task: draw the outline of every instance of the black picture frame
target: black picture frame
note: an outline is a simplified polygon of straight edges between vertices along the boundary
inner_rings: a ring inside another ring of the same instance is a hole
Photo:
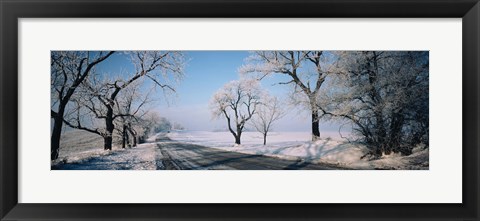
[[[362,0],[248,0],[244,1],[232,0],[121,0],[117,1],[101,0],[0,0],[1,29],[0,90],[0,148],[1,159],[0,208],[1,220],[241,220],[436,220],[479,220],[479,127],[479,66],[480,5],[478,0]],[[457,204],[28,204],[18,203],[18,71],[18,18],[74,18],[76,17],[99,18],[172,17],[210,17],[215,18],[238,17],[284,17],[288,18],[301,17],[307,18],[316,17],[361,17],[384,18],[398,17],[413,18],[438,18],[451,17],[462,18],[463,70],[462,78],[463,126],[463,204]]]

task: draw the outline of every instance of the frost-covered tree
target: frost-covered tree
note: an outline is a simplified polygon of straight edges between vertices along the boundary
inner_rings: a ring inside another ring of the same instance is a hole
[[[410,154],[413,147],[419,144],[428,145],[429,101],[428,91],[429,85],[429,53],[422,51],[363,51],[359,52],[340,52],[341,58],[340,66],[344,71],[344,75],[337,75],[335,89],[329,104],[325,108],[336,116],[344,117],[352,122],[354,131],[360,135],[361,139],[371,150],[371,155],[378,156],[392,152],[400,152],[404,154]]]
[[[174,122],[172,126],[172,130],[185,130],[185,127],[181,124],[177,122]]]
[[[155,125],[155,130],[154,128],[155,133],[166,132],[170,131],[172,128],[172,123],[167,118],[163,117],[159,117],[159,118],[156,124]]]
[[[240,79],[242,80],[232,81],[226,84],[218,91],[214,95],[210,103],[210,108],[214,117],[218,118],[222,116],[226,118],[228,128],[232,135],[234,136],[236,144],[241,144],[241,135],[245,128],[247,122],[252,118],[261,102],[261,98],[264,92],[262,90],[258,81],[254,79]],[[234,121],[234,125],[232,128],[232,119]]]
[[[280,85],[288,85],[292,86],[293,103],[309,110],[310,110],[311,116],[312,140],[314,141],[320,138],[320,134],[319,125],[320,119],[324,114],[318,106],[318,97],[321,96],[321,88],[328,75],[336,72],[336,57],[334,53],[323,51],[255,51],[250,57],[246,59],[247,64],[243,65],[240,69],[240,73],[247,74],[257,73],[259,80],[273,74],[277,74],[286,76],[290,79],[285,82],[279,82]]]
[[[258,105],[256,115],[252,119],[252,124],[258,132],[260,132],[263,136],[263,145],[266,145],[267,136],[269,131],[272,129],[274,122],[280,119],[284,115],[284,111],[281,104],[277,97],[265,96],[262,99],[261,105]]]
[[[120,121],[117,121],[115,127],[120,135],[122,142],[122,148],[127,147],[125,145],[132,146],[130,142],[130,136],[133,140],[133,146],[135,147],[137,143],[137,133],[134,127],[145,114],[148,113],[148,105],[151,101],[150,96],[152,90],[142,92],[141,87],[142,86],[141,81],[136,81],[129,86],[122,90],[116,100],[116,115],[120,117]]]
[[[153,82],[156,87],[159,87],[165,91],[174,91],[173,83],[179,80],[183,75],[185,60],[182,52],[166,51],[168,52],[158,51],[136,51],[129,53],[134,68],[131,73],[122,73],[112,77],[105,74],[95,75],[83,82],[82,85],[85,89],[84,96],[78,99],[80,101],[78,104],[79,113],[86,112],[79,109],[86,109],[94,118],[104,121],[104,126],[92,128],[82,123],[79,114],[73,120],[68,122],[69,127],[83,130],[97,134],[104,138],[104,150],[111,150],[112,146],[113,134],[115,127],[114,121],[126,114],[116,112],[115,101],[120,92],[135,82],[145,79]]]
[[[133,130],[134,130],[139,143],[144,143],[147,138],[155,133],[156,128],[161,122],[162,121],[159,113],[155,111],[150,111],[145,114],[145,115],[138,119],[137,123],[133,125]],[[133,141],[136,142],[136,140]]]
[[[51,160],[57,159],[59,154],[60,141],[64,119],[67,107],[72,97],[75,93],[78,87],[89,75],[94,67],[108,58],[114,53],[113,51],[107,52],[70,51],[51,51],[51,116],[53,123],[51,138]]]

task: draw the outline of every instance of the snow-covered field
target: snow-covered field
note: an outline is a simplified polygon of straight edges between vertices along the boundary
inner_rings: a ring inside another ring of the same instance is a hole
[[[59,159],[67,157],[71,158],[72,157],[80,157],[80,155],[86,155],[98,153],[99,154],[105,154],[103,150],[104,141],[103,138],[95,134],[80,130],[71,130],[63,133],[61,138],[60,145]],[[114,139],[114,144],[112,148],[115,150],[119,148],[119,140]]]
[[[242,135],[242,145],[234,145],[234,137],[228,132],[188,131],[174,131],[168,134],[168,137],[176,141],[189,143],[226,150],[250,154],[258,154],[290,159],[299,159],[310,162],[326,163],[352,169],[428,169],[428,149],[424,150],[416,150],[415,153],[407,157],[394,154],[382,157],[381,159],[370,161],[360,158],[366,154],[366,147],[356,143],[351,143],[343,139],[335,132],[323,132],[321,135],[322,139],[315,142],[308,141],[312,138],[309,132],[271,132],[267,138],[267,145],[263,145],[263,138],[259,132],[244,132]]]

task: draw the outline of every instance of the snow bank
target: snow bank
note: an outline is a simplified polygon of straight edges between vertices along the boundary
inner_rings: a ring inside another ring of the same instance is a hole
[[[406,156],[402,156],[399,154],[395,154],[385,155],[381,158],[377,160],[370,161],[372,168],[383,169],[390,169],[413,170],[420,170],[429,168],[429,149],[424,149],[420,147],[414,148],[413,154]]]
[[[312,138],[309,132],[272,132],[267,138],[267,145],[263,145],[263,137],[258,132],[244,132],[242,135],[242,145],[234,145],[234,137],[228,132],[187,131],[174,131],[166,135],[171,139],[176,141],[189,143],[216,148],[228,151],[271,156],[282,158],[301,160],[310,162],[331,164],[346,168],[355,169],[428,169],[428,150],[419,151],[409,156],[392,155],[384,156],[381,159],[370,161],[361,158],[367,151],[366,147],[360,144],[347,142],[339,137],[335,132],[327,133],[322,133],[322,137],[328,137],[315,142],[308,141]]]
[[[57,170],[135,170],[157,170],[157,164],[156,159],[157,155],[155,143],[143,143],[145,144],[140,144],[136,147],[132,148],[120,149],[110,151],[100,150],[93,150],[80,152],[75,155],[63,158],[52,162],[51,168]]]

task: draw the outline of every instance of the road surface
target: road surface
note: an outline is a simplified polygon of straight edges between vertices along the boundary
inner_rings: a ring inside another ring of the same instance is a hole
[[[157,169],[182,170],[268,170],[294,170],[299,169],[318,170],[335,169],[325,165],[314,164],[302,161],[290,160],[282,159],[259,155],[253,155],[227,151],[192,144],[184,143],[163,141],[156,144],[160,152],[160,158],[157,158]]]

